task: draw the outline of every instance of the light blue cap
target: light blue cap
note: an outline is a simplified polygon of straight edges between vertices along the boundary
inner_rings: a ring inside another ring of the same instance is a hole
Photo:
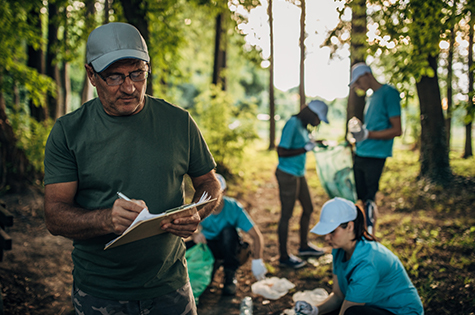
[[[355,220],[357,216],[357,212],[356,205],[352,202],[346,199],[338,197],[336,197],[328,201],[323,205],[320,216],[320,221],[312,228],[311,232],[320,235],[325,235],[335,230],[340,224],[348,222]]]
[[[349,86],[353,85],[361,76],[367,73],[372,73],[372,72],[371,68],[367,65],[365,63],[361,62],[362,63],[355,63],[357,64],[353,65],[351,75],[351,81],[349,84]]]
[[[89,35],[86,46],[86,60],[87,64],[91,64],[96,72],[101,72],[115,62],[122,59],[138,59],[149,63],[150,59],[146,43],[138,29],[131,25],[126,23],[115,22],[103,25],[93,30]]]
[[[227,188],[227,186],[226,181],[222,175],[217,173],[215,174],[220,184],[222,192],[223,191]]]

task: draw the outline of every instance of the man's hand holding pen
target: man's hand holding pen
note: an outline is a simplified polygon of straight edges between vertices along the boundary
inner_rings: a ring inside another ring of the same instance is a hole
[[[147,207],[143,200],[132,200],[127,197],[118,191],[119,198],[115,200],[112,209],[110,213],[110,217],[107,221],[112,229],[113,233],[120,235],[128,228],[143,209]]]

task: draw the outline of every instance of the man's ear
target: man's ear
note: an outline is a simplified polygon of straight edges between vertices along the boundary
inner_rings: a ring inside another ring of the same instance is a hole
[[[96,86],[96,81],[97,77],[93,69],[90,65],[86,64],[85,63],[85,67],[87,75],[90,81],[93,86]]]

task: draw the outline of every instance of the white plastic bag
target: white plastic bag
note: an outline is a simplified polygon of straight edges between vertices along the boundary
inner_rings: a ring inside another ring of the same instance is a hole
[[[268,299],[276,300],[288,293],[289,290],[295,287],[295,285],[285,278],[270,277],[260,281],[258,281],[251,285],[252,292],[255,294],[258,294]]]
[[[312,305],[316,305],[325,300],[328,296],[328,294],[326,290],[322,288],[317,288],[313,290],[302,291],[296,292],[293,296],[293,301],[295,302],[299,300],[303,300],[311,304]]]
[[[300,291],[296,292],[293,296],[293,301],[295,302],[299,300],[303,300],[311,304],[312,305],[316,305],[325,300],[328,296],[328,294],[326,290],[322,288],[317,288],[313,290]],[[284,310],[282,314],[285,315],[295,315],[295,312],[293,308],[292,309],[288,309]]]

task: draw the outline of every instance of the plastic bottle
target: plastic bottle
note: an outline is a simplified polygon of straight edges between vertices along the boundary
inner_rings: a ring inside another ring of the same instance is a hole
[[[252,315],[253,313],[253,302],[251,297],[249,296],[247,296],[242,299],[240,307],[240,315]]]
[[[352,117],[349,121],[348,123],[348,127],[349,131],[353,133],[357,133],[361,131],[361,126],[359,121],[356,117]]]

